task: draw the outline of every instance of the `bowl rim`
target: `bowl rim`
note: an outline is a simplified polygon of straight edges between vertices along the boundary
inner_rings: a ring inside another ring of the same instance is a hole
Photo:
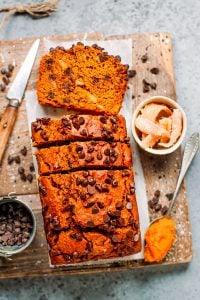
[[[9,196],[0,198],[0,205],[2,205],[5,203],[17,203],[23,206],[28,211],[32,218],[33,224],[33,228],[31,234],[31,235],[25,244],[18,248],[14,249],[13,250],[11,245],[9,249],[7,248],[4,249],[4,248],[0,246],[0,256],[9,257],[16,254],[21,252],[27,248],[32,242],[35,237],[36,233],[36,227],[37,229],[36,223],[36,219],[32,209],[31,210],[30,206],[15,196]]]
[[[169,154],[177,150],[182,143],[186,133],[187,127],[187,118],[185,113],[182,107],[174,100],[168,97],[159,95],[157,96],[153,96],[145,99],[137,106],[132,115],[132,120],[131,124],[132,128],[132,134],[135,140],[140,147],[146,152],[157,155],[164,155]],[[135,128],[135,120],[139,113],[142,108],[147,104],[151,103],[154,102],[167,104],[171,107],[177,108],[181,111],[183,118],[183,125],[182,132],[180,136],[175,144],[169,148],[165,149],[161,149],[145,148],[143,147],[140,139],[139,138]]]

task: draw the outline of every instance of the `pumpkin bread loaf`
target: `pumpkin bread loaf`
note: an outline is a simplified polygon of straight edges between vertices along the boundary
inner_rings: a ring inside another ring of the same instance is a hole
[[[96,170],[73,172],[69,174],[55,174],[48,176],[43,176],[39,177],[39,188],[43,211],[44,223],[48,242],[50,249],[51,264],[66,264],[102,258],[107,258],[134,254],[141,250],[141,245],[138,214],[135,193],[133,174],[132,170],[125,170]]]
[[[32,134],[33,146],[40,147],[44,147],[52,145],[58,145],[73,141],[95,140],[114,141],[119,141],[124,142],[128,141],[127,133],[126,129],[126,125],[124,117],[120,115],[116,116],[109,116],[83,115],[66,115],[59,119],[41,118],[32,123]]]
[[[89,46],[85,46],[81,43],[77,43],[77,45],[73,45],[70,49],[65,49],[62,47],[57,47],[54,49],[50,49],[50,53],[42,57],[40,64],[37,88],[38,99],[40,104],[56,107],[61,107],[86,112],[90,112],[93,114],[103,113],[110,114],[117,114],[121,108],[122,102],[127,86],[128,77],[127,72],[128,66],[121,63],[121,58],[118,56],[108,55],[108,53],[103,51],[104,49],[96,45]]]
[[[38,171],[40,175],[48,175],[51,173],[58,173],[66,171],[73,171],[83,169],[117,169],[115,168],[122,169],[131,167],[132,163],[132,159],[130,146],[131,145],[119,142],[114,142],[110,143],[103,141],[90,141],[86,142],[73,142],[68,145],[59,146],[40,149],[35,153],[37,159],[38,165]]]

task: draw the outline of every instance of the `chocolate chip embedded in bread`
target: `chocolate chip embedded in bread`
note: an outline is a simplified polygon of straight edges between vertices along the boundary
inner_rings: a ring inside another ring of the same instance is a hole
[[[77,145],[76,148],[76,152],[79,152],[83,150],[83,146],[81,145]]]
[[[98,152],[97,154],[97,158],[98,160],[102,160],[103,156],[102,156],[101,152]]]
[[[81,159],[84,159],[85,158],[85,154],[84,151],[82,151],[78,153],[78,157]]]
[[[80,135],[84,136],[88,136],[87,135],[86,129],[83,129],[80,131]]]
[[[159,74],[159,68],[155,67],[151,68],[150,71],[151,73],[156,75]]]
[[[101,116],[100,119],[101,123],[106,124],[107,122],[107,117],[103,116]]]
[[[144,54],[141,58],[142,63],[146,63],[148,59],[148,58],[147,54]]]

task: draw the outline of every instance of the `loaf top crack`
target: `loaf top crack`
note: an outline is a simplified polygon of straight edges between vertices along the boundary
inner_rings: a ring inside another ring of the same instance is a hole
[[[127,86],[128,77],[127,75],[128,65],[122,65],[120,56],[109,55],[104,49],[96,45],[89,46],[85,46],[81,43],[78,43],[69,49],[65,49],[62,47],[57,47],[54,49],[50,49],[50,51],[47,55],[43,56],[40,63],[39,76],[37,87],[37,90],[39,103],[55,107],[60,107],[87,112],[96,113],[117,114],[121,107],[123,99]]]

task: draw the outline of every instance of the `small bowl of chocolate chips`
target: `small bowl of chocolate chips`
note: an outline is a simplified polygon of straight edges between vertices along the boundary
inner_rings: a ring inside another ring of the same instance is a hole
[[[0,257],[9,257],[13,255],[21,252],[29,246],[33,240],[35,236],[36,230],[36,221],[33,212],[29,206],[21,201],[15,196],[8,196],[0,199]]]

